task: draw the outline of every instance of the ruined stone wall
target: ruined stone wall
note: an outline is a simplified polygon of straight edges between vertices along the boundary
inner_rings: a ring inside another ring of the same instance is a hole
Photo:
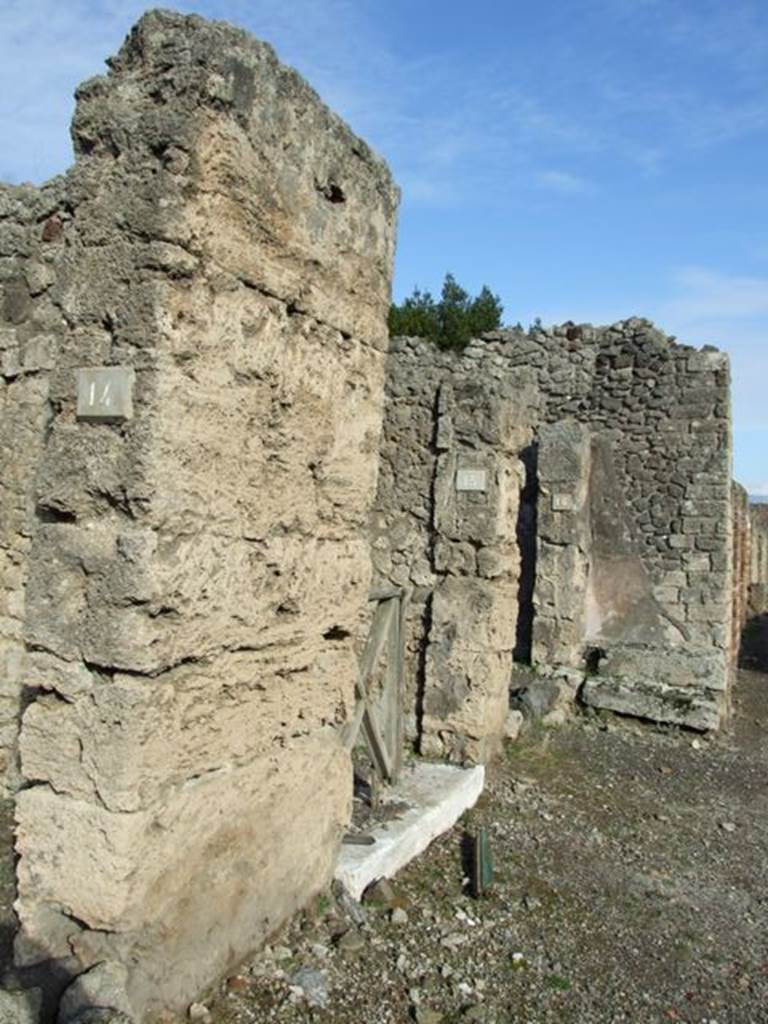
[[[528,370],[510,374],[503,360],[441,352],[425,341],[400,338],[391,342],[387,379],[387,400],[377,499],[372,522],[372,551],[378,582],[410,589],[406,645],[405,732],[423,753],[458,760],[485,760],[494,751],[503,732],[516,631],[519,554],[516,534],[525,470],[517,455],[530,442],[535,397]]]
[[[737,659],[741,644],[742,633],[747,622],[753,558],[753,532],[747,491],[735,481],[732,486],[733,530],[733,563],[732,586],[733,600],[731,650],[733,657]],[[754,541],[759,542],[757,536]]]
[[[28,501],[20,551],[29,547],[22,684],[29,695],[20,737],[23,788],[17,799],[19,965],[52,964],[64,979],[105,961],[120,964],[127,1004],[138,1016],[165,1006],[180,1008],[328,882],[351,802],[351,765],[338,735],[352,708],[358,651],[367,628],[370,561],[366,528],[375,486],[397,194],[385,167],[263,43],[227,26],[155,11],[140,21],[106,75],[81,87],[73,129],[77,160],[48,215],[59,227],[61,254],[50,295],[63,323],[51,356],[47,403],[35,393],[29,429],[43,452],[32,452],[19,497]],[[132,399],[121,408],[108,406],[121,387]],[[94,399],[110,413],[92,418]]]
[[[0,602],[0,792],[18,786],[17,737],[22,698],[23,635],[28,554],[37,514],[35,503],[35,476],[52,410],[48,400],[48,379],[64,324],[62,309],[54,286],[62,243],[62,222],[50,215],[60,207],[60,183],[55,182],[45,188],[0,186]]]
[[[377,571],[390,581],[415,585],[418,597],[411,632],[416,714],[424,733],[442,734],[423,709],[424,696],[430,689],[428,663],[418,661],[419,648],[429,650],[434,629],[431,612],[440,577],[437,479],[440,448],[440,392],[449,383],[455,392],[471,381],[477,392],[476,409],[495,397],[501,415],[519,426],[517,454],[507,456],[520,488],[515,525],[518,560],[510,564],[509,588],[517,595],[515,650],[523,661],[532,657],[539,670],[573,669],[591,675],[582,693],[591,704],[701,728],[715,728],[725,711],[731,632],[731,542],[729,378],[727,360],[719,352],[677,345],[645,320],[633,319],[605,328],[569,324],[550,330],[504,331],[470,343],[462,355],[441,353],[428,343],[399,338],[391,348],[381,474],[374,527]],[[447,444],[457,459],[484,442],[484,417],[481,411],[473,430]],[[471,557],[442,570],[457,576],[481,574]],[[497,725],[481,715],[469,736],[494,732]],[[454,632],[461,629],[462,607],[458,602],[451,611]],[[443,684],[443,695],[458,692],[451,674]],[[444,748],[452,711],[442,710]],[[466,689],[472,690],[471,673],[463,671]],[[495,498],[488,492],[483,500],[491,507]]]
[[[748,528],[749,540],[748,563],[746,567],[746,600],[747,606],[745,614],[748,619],[768,615],[768,504],[751,504],[748,509]]]
[[[749,583],[754,584],[768,584],[768,504],[754,504],[749,507],[750,541],[750,552]]]
[[[731,493],[730,384],[727,357],[718,352],[677,345],[645,321],[631,320],[596,333],[595,373],[590,403],[580,417],[589,423],[593,438],[593,475],[591,487],[592,551],[587,599],[590,612],[587,642],[601,654],[597,676],[584,688],[584,698],[595,705],[699,728],[716,728],[726,710],[725,694],[729,685],[731,628]]]

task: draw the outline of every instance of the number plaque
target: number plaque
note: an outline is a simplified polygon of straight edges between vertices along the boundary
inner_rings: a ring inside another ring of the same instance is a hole
[[[132,396],[135,372],[132,368],[118,367],[81,369],[77,371],[77,419],[104,422],[119,422],[131,419],[133,414]]]
[[[485,492],[487,489],[487,474],[485,469],[458,469],[456,473],[455,486],[457,491],[466,491]]]

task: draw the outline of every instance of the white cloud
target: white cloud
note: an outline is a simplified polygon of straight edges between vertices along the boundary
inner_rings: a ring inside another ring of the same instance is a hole
[[[674,334],[683,342],[694,345],[712,344],[729,353],[731,363],[734,421],[736,431],[768,431],[768,406],[765,395],[768,367],[768,278],[731,273],[699,266],[681,267],[671,275],[672,297],[667,301],[658,304],[651,314],[663,328]]]
[[[750,319],[756,317],[768,316],[768,278],[739,275],[732,275],[702,267],[691,266],[679,269],[674,276],[674,283],[679,293],[665,308],[665,314],[672,320],[692,325],[704,321],[713,321],[723,319]]]
[[[536,183],[542,188],[565,195],[585,195],[594,191],[592,184],[585,179],[569,172],[557,170],[546,170],[538,173],[535,177]]]
[[[0,175],[14,181],[29,179],[39,181],[66,168],[72,157],[68,131],[73,108],[73,91],[79,82],[104,70],[103,60],[116,50],[130,25],[146,7],[144,3],[131,0],[119,3],[90,3],[85,0],[70,0],[65,4],[48,0],[5,0],[0,7]]]
[[[132,26],[151,5],[143,0],[2,0],[0,7],[0,180],[40,180],[64,170],[71,161],[69,126],[74,107],[73,94],[78,83],[105,71],[104,60],[117,51]],[[366,52],[366,60],[374,63],[376,55],[352,0],[294,0],[289,4],[271,0],[173,0],[175,10],[231,21],[274,44],[285,63],[297,63],[330,105],[337,106],[337,92],[351,109],[360,100],[350,72],[354,58],[359,72],[360,52]]]
[[[427,47],[405,56],[386,16],[367,4],[343,0],[174,0],[174,6],[235,22],[274,44],[281,59],[297,67],[330,105],[387,157],[401,182],[414,181],[413,202],[459,202],[473,195],[502,199],[512,187],[519,193],[542,190],[572,196],[596,191],[600,183],[566,169],[573,159],[610,153],[638,176],[658,175],[667,168],[668,151],[721,143],[724,138],[754,132],[767,122],[768,106],[761,89],[742,89],[721,98],[720,92],[704,95],[663,72],[664,63],[650,64],[641,78],[632,73],[624,48],[615,43],[616,28],[656,32],[670,7],[671,25],[657,36],[665,52],[679,45],[686,8],[676,0],[592,0],[592,16],[604,23],[599,62],[583,60],[580,52],[569,49],[569,31],[579,28],[576,13],[562,12],[562,30],[552,39],[548,74],[542,79],[538,58],[511,62],[494,51],[469,74],[453,50]],[[75,84],[102,69],[103,58],[115,51],[147,0],[5,0],[0,6],[0,177],[40,179],[69,163],[68,127]],[[761,45],[747,38],[754,24],[746,15],[733,18],[703,15],[691,29],[701,53],[717,44],[721,30],[729,41],[718,49],[734,80],[743,77],[736,43],[742,40],[752,58]],[[749,0],[733,0],[738,14]]]

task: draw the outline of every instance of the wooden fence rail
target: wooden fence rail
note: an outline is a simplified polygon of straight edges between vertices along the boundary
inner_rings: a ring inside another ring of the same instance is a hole
[[[344,730],[343,739],[347,749],[352,750],[361,729],[377,775],[384,782],[391,784],[397,781],[402,766],[403,746],[404,630],[408,594],[406,590],[393,589],[373,591],[369,600],[376,604],[355,687],[357,702],[354,715]],[[371,685],[376,671],[385,649],[387,653],[383,682],[380,694],[373,693]]]

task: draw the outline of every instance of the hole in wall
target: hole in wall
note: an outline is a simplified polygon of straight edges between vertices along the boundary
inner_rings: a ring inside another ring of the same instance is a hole
[[[512,656],[517,663],[530,664],[531,658],[533,626],[535,614],[533,602],[536,578],[536,552],[538,481],[537,463],[538,459],[538,444],[534,442],[519,453],[524,470],[524,480],[520,495],[516,534],[520,563],[518,590],[518,610],[515,647]]]
[[[299,613],[300,609],[298,603],[290,597],[278,605],[276,611],[278,615],[295,615]]]
[[[587,647],[585,654],[585,665],[587,673],[591,675],[598,675],[600,663],[606,656],[606,651],[599,647]]]
[[[330,202],[334,204],[340,204],[346,202],[346,196],[342,188],[335,182],[330,180],[325,183],[316,182],[316,190]]]
[[[38,505],[35,511],[37,519],[43,523],[68,523],[73,524],[77,522],[76,513],[51,506]]]
[[[327,640],[342,640],[346,639],[351,635],[350,631],[337,624],[336,624],[323,633],[323,638]]]

